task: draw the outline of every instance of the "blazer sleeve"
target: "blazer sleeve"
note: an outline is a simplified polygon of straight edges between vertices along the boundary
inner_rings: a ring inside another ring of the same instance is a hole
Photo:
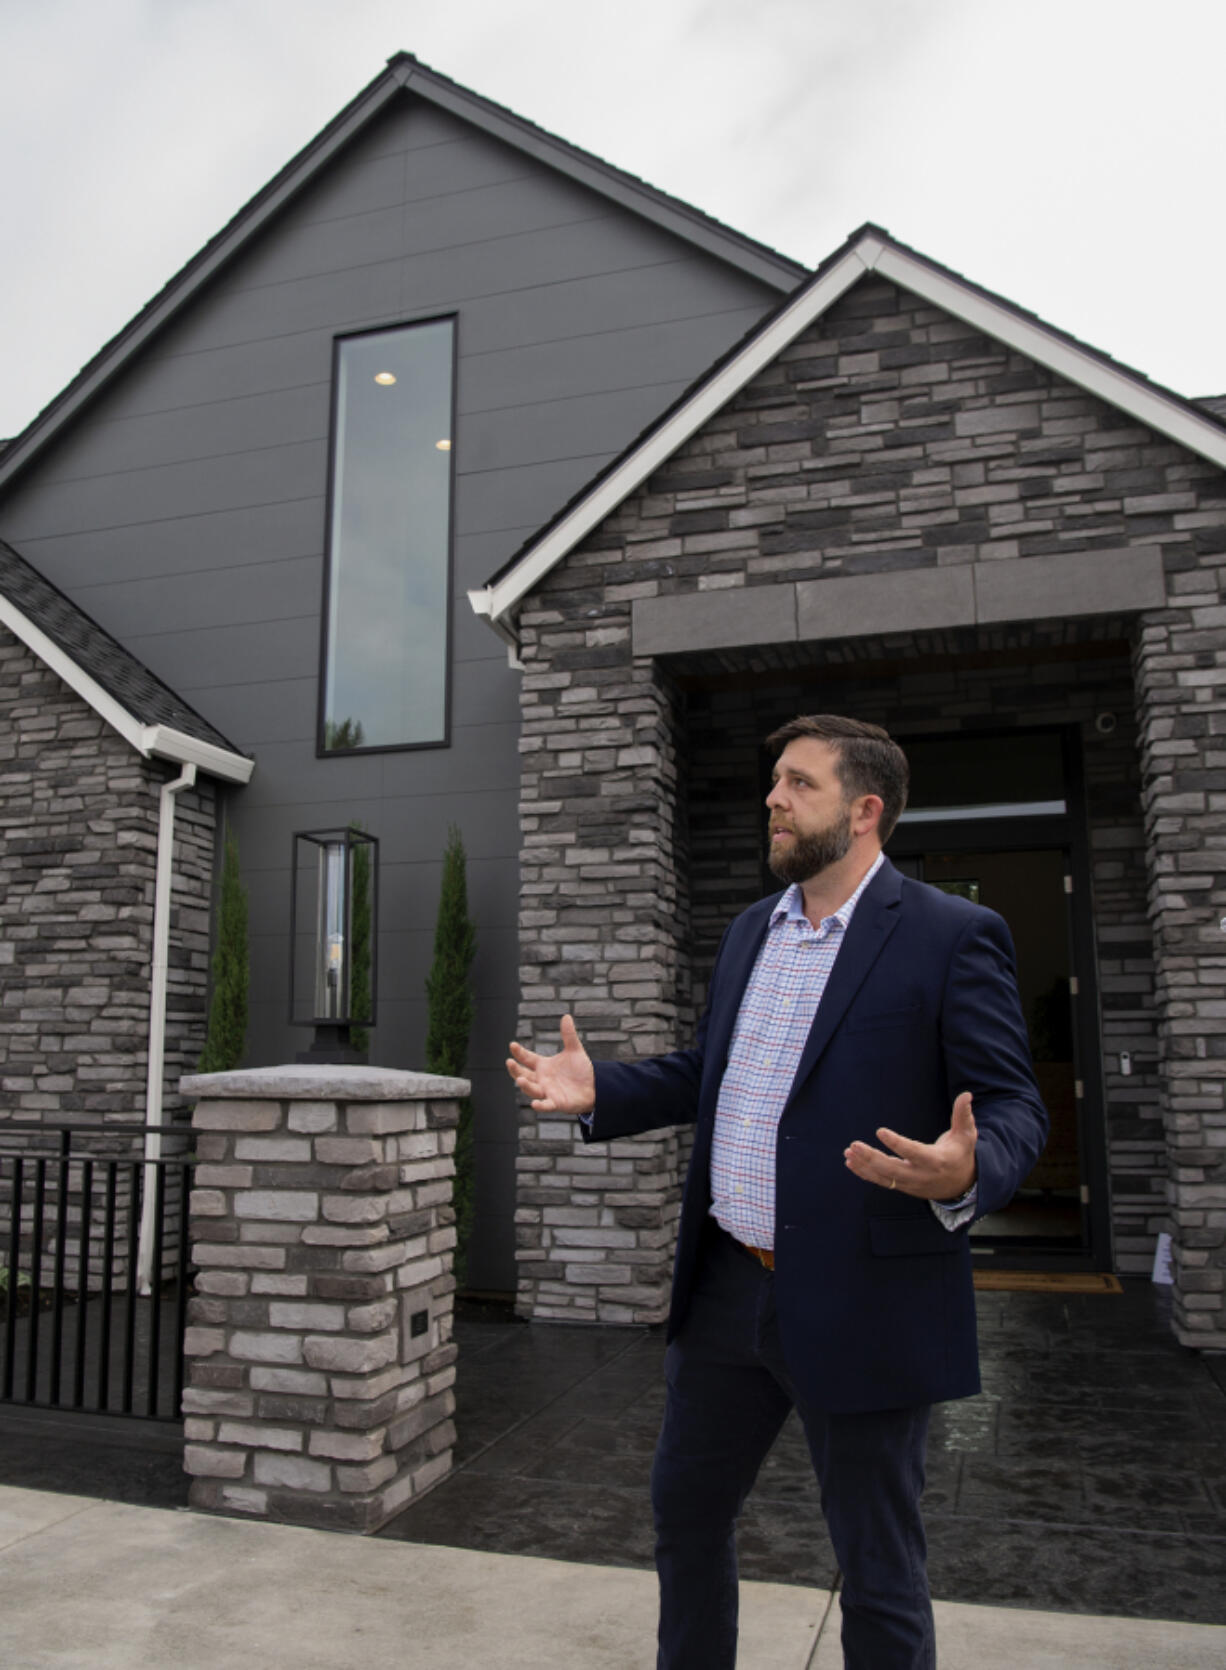
[[[1028,1036],[1018,991],[1014,951],[1007,926],[995,912],[977,909],[958,939],[948,965],[942,1008],[942,1046],[951,1101],[964,1091],[971,1091],[978,1134],[976,1218],[1004,1207],[1033,1168],[1047,1139],[1048,1119],[1032,1070]]]
[[[707,1000],[698,1025],[694,1048],[633,1062],[594,1062],[596,1101],[591,1116],[580,1121],[585,1141],[601,1141],[696,1121],[706,1059],[706,1041],[713,1007],[720,999],[723,954],[730,930],[724,932],[709,981]]]

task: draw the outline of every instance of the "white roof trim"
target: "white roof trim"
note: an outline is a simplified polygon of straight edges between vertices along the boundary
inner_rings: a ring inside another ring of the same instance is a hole
[[[1146,383],[1130,370],[1103,362],[1097,355],[1064,338],[1040,321],[1025,318],[948,274],[936,271],[901,248],[887,244],[873,265],[880,274],[1011,347],[1217,465],[1226,468],[1226,431],[1209,416],[1202,418],[1162,390]]]
[[[185,763],[194,763],[214,775],[230,781],[246,783],[254,770],[254,761],[190,737],[163,725],[146,726],[94,679],[87,671],[7,598],[0,593],[0,624],[9,629],[29,650],[78,695],[136,751],[146,757],[156,755]]]
[[[145,745],[141,751],[149,755],[170,759],[185,765],[194,765],[214,776],[240,784],[248,782],[254,770],[255,760],[228,751],[164,725],[142,727],[142,737]]]
[[[549,571],[784,348],[837,301],[865,272],[874,271],[1029,357],[1217,465],[1226,468],[1226,431],[1209,417],[1201,418],[1165,392],[1149,386],[1128,370],[1112,366],[1040,322],[1023,316],[953,275],[942,272],[874,231],[866,231],[822,274],[807,284],[747,344],[581,499],[497,581],[468,593],[471,608],[505,638],[516,638],[512,613]]]
[[[798,335],[815,316],[840,297],[871,265],[853,248],[813,286],[805,289],[683,405],[655,430],[536,544],[527,550],[518,564],[497,582],[468,594],[475,613],[503,623],[509,611],[586,535]]]
[[[140,737],[145,727],[70,656],[6,597],[0,594],[0,622],[16,635],[57,676],[80,696],[138,752],[145,753]]]

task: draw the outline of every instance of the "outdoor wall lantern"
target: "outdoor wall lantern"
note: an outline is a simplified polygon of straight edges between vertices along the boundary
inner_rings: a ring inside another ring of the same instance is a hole
[[[298,1056],[299,1061],[326,1063],[363,1062],[367,1051],[366,1028],[374,1024],[376,967],[378,839],[353,827],[294,834],[291,904],[290,1024],[314,1027],[312,1047]]]

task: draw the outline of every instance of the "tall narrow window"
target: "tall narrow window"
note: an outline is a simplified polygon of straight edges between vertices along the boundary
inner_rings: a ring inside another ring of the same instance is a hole
[[[434,744],[446,741],[454,322],[443,320],[342,339],[337,345],[322,740],[325,751]]]

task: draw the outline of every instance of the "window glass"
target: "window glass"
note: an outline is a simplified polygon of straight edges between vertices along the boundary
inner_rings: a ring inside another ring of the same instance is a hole
[[[902,739],[912,774],[905,820],[909,822],[953,816],[1059,813],[1066,811],[1061,740],[1056,732],[945,739]]]
[[[338,344],[324,702],[324,748],[393,747],[446,741],[446,714],[451,476],[453,323],[446,320],[345,339]]]

